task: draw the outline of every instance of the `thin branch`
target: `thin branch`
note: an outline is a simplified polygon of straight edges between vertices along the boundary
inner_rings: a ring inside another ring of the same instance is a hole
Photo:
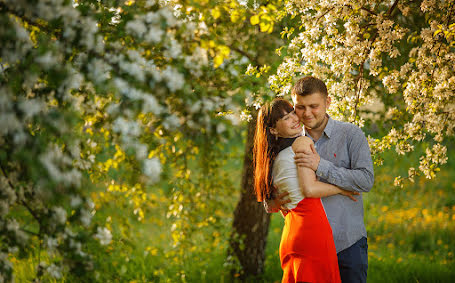
[[[396,0],[394,3],[389,9],[387,13],[388,16],[390,16],[396,7],[399,1],[400,0]]]
[[[369,8],[361,7],[360,8],[361,10],[366,11],[366,12],[375,16],[377,16],[377,13],[368,9]],[[352,10],[353,10],[355,9],[351,6],[353,5],[348,5],[348,4],[343,6],[350,8]]]
[[[20,203],[25,206],[30,213],[38,222],[39,224],[40,222],[41,224],[40,219],[36,212],[23,200],[21,200]],[[2,165],[0,165],[1,170],[5,178],[6,178],[9,185],[13,190],[16,194],[17,196],[17,193],[6,172]]]
[[[8,183],[11,188],[15,191],[15,189],[13,185],[8,177],[8,176],[5,170],[1,164],[0,163],[0,167],[4,176],[7,180]]]
[[[356,99],[355,106],[354,111],[355,109],[354,116],[354,123],[357,119],[358,111],[358,107],[360,103],[360,93],[362,88],[361,85],[361,79],[363,75],[364,69],[364,65],[367,59],[367,55],[365,55],[365,57],[360,66],[359,73],[356,79],[356,87],[355,85]],[[396,0],[392,6],[388,9],[387,16],[390,17],[390,16],[396,7],[397,7],[399,0]],[[371,40],[371,46],[372,46],[379,34],[376,30]]]
[[[364,7],[361,7],[361,10],[363,10],[373,15],[377,16],[377,13],[368,9]]]
[[[31,235],[38,236],[40,236],[40,234],[23,228],[20,228],[22,231]]]
[[[320,19],[326,15],[328,13],[336,7],[334,5],[333,7],[329,9],[324,13],[317,18],[316,23],[318,23]],[[377,13],[368,9],[369,8],[364,7],[360,7],[361,10],[365,11],[370,14],[376,16],[377,16]],[[346,7],[352,10],[354,10],[354,8],[350,5],[343,5],[343,7]]]
[[[356,100],[354,110],[355,110],[354,115],[354,122],[357,120],[358,108],[359,103],[360,105],[360,98],[361,86],[359,86],[361,78],[362,78],[364,70],[364,65],[367,59],[367,55],[366,54],[360,66],[359,73],[356,79],[356,84],[355,88],[356,96]],[[373,36],[371,40],[371,46],[372,46],[376,39],[378,35],[378,32],[376,31]]]
[[[452,15],[454,11],[454,9],[452,9],[454,6],[453,2],[449,9],[450,10],[449,14],[447,18],[447,22],[446,25],[449,26],[450,21],[452,17]],[[443,45],[443,40],[440,36],[439,38],[441,38],[439,41],[439,45],[437,49],[436,56],[436,57],[440,57],[441,48]],[[434,73],[436,69],[437,68],[433,68],[431,72],[431,81],[433,84],[434,80]],[[438,40],[437,38],[436,40]]]
[[[230,49],[246,57],[253,63],[256,65],[258,65],[258,63],[256,59],[257,58],[255,58],[251,55],[244,51],[232,45],[227,45]]]
[[[335,6],[332,7],[325,12],[317,18],[316,23],[318,23],[321,18],[322,18],[327,14],[334,9],[335,9]]]
[[[44,25],[26,17],[24,14],[9,7],[4,3],[0,1],[0,11],[5,11],[5,12],[15,16],[30,25],[38,28],[42,30],[55,36],[60,39],[62,38],[62,33],[51,29],[46,25]]]

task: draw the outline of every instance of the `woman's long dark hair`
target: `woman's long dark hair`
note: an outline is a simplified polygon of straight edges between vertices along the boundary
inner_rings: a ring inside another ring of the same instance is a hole
[[[272,168],[273,162],[279,151],[275,148],[277,144],[275,136],[271,134],[270,129],[275,127],[278,120],[294,110],[292,105],[287,100],[281,99],[275,99],[270,103],[266,104],[261,107],[258,113],[254,142],[253,156],[254,170],[254,183],[257,200],[261,202],[271,198],[272,186]]]

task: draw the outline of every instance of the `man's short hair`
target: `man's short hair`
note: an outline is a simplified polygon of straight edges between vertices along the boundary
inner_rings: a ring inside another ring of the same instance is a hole
[[[317,78],[311,76],[307,76],[298,80],[293,87],[291,92],[292,96],[298,95],[300,96],[304,96],[313,94],[318,92],[322,94],[326,97],[328,96],[328,92],[325,83],[321,80]]]

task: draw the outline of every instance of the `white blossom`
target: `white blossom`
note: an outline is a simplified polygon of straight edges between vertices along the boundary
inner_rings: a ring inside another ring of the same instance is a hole
[[[81,44],[83,44],[88,50],[92,50],[95,45],[95,35],[98,30],[98,26],[96,21],[93,18],[89,17],[82,17],[84,18],[80,18],[81,22],[81,26],[84,27],[84,32],[82,33],[82,37]]]
[[[129,62],[124,60],[125,61],[120,61],[119,65],[121,70],[127,73],[131,76],[140,81],[140,82],[144,82],[145,78],[144,68],[143,67],[140,63],[133,61]]]
[[[204,99],[203,102],[203,106],[204,110],[208,111],[209,112],[213,110],[214,110],[215,106],[215,104],[212,100],[208,99]]]
[[[224,116],[226,120],[230,121],[232,124],[232,125],[236,126],[240,125],[241,121],[240,116],[238,115],[232,114],[234,113],[230,113]]]
[[[56,279],[61,279],[62,277],[62,271],[61,267],[58,266],[54,264],[52,264],[46,268],[46,272],[51,276]]]
[[[149,159],[145,159],[143,162],[143,170],[144,174],[150,178],[151,182],[157,182],[159,179],[161,172],[161,164],[158,158],[153,158]]]
[[[106,80],[110,78],[110,72],[112,68],[110,65],[109,65],[104,61],[98,58],[94,59],[89,63],[87,68],[88,68],[90,76],[93,81],[98,84],[104,83]]]
[[[134,145],[136,156],[138,160],[141,160],[146,158],[148,154],[148,150],[147,146],[143,144],[138,142],[139,143],[135,143]]]
[[[49,69],[54,65],[58,63],[57,59],[56,59],[50,51],[48,51],[43,55],[37,58],[36,57],[36,62],[43,66],[44,69]]]
[[[89,208],[89,209],[93,210],[95,207],[95,206],[94,202],[90,199],[89,198],[86,202],[86,203]]]
[[[44,241],[45,246],[51,251],[54,251],[58,245],[58,240],[54,238],[49,236],[45,236]]]
[[[171,9],[167,7],[165,7],[159,10],[159,11],[161,15],[166,21],[167,24],[172,27],[177,25],[178,23],[178,22]]]
[[[240,120],[249,122],[250,121],[253,119],[252,115],[246,112],[247,111],[242,111],[240,115]]]
[[[14,233],[17,233],[20,228],[20,226],[18,222],[15,219],[11,219],[7,221],[6,229]]]
[[[92,215],[89,211],[85,209],[81,209],[80,212],[80,220],[82,223],[84,227],[88,227],[90,224],[92,219]]]
[[[400,83],[398,78],[399,74],[396,70],[395,72],[391,72],[391,74],[387,76],[384,77],[382,81],[384,85],[388,89],[389,93],[396,93],[398,90],[400,86]]]
[[[1,266],[7,270],[12,270],[13,266],[11,262],[9,261],[8,260],[8,254],[5,253],[0,251],[0,260]]]
[[[226,126],[223,124],[218,124],[216,128],[217,133],[220,134],[224,133],[226,130]]]
[[[148,42],[153,43],[157,43],[161,41],[163,36],[165,33],[159,26],[151,25],[150,25],[147,33],[144,37],[144,39]]]
[[[81,205],[82,203],[83,202],[81,197],[77,195],[72,195],[70,199],[70,203],[71,207],[75,208]]]
[[[171,92],[174,92],[181,89],[183,87],[185,80],[183,75],[173,68],[168,66],[167,68],[162,71],[163,79],[164,77],[167,81],[167,85]]]
[[[77,241],[73,239],[71,239],[70,238],[69,243],[70,248],[74,250],[76,254],[81,255],[79,256],[85,257],[87,255],[86,253],[82,251],[82,243]]]
[[[145,18],[145,22],[149,24],[156,24],[156,25],[160,24],[160,14],[156,12],[151,11],[146,14],[144,18]]]
[[[165,54],[170,57],[172,58],[176,58],[182,53],[182,49],[180,44],[174,39],[173,38],[170,42],[170,45],[166,53]]]
[[[4,201],[5,200],[0,200],[0,216],[7,215],[9,211],[9,206],[8,202]]]
[[[0,123],[3,127],[0,127],[0,135],[11,133],[12,133],[22,128],[22,125],[20,121],[14,113],[13,113],[4,112],[0,113]]]
[[[148,8],[149,8],[155,5],[157,2],[156,0],[146,0],[145,7]]]
[[[97,232],[94,237],[99,240],[100,244],[103,245],[108,245],[112,240],[112,236],[111,232],[108,228],[104,227],[103,228],[99,227],[97,228]]]
[[[172,114],[171,114],[164,119],[163,124],[164,128],[168,129],[169,130],[175,130],[179,125],[180,127],[180,121],[178,117]]]
[[[58,182],[62,182],[69,185],[79,185],[81,177],[81,173],[75,168],[73,168],[66,170],[72,163],[72,159],[68,156],[64,154],[58,146],[54,145],[46,152],[38,158],[47,170],[52,179]]]
[[[53,213],[53,218],[55,219],[58,224],[65,224],[67,218],[67,214],[65,210],[61,207],[54,207],[53,209],[54,215]]]
[[[137,122],[133,121],[129,121],[122,117],[118,117],[114,122],[113,125],[113,129],[114,131],[126,136],[135,136],[133,137],[139,136],[140,132],[140,128]]]
[[[163,108],[161,107],[156,99],[153,95],[149,94],[144,94],[144,98],[143,96],[144,101],[143,106],[142,108],[144,113],[152,113],[156,115],[158,115],[161,113],[162,113]]]

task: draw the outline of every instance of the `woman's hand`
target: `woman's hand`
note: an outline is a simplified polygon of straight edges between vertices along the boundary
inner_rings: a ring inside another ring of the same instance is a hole
[[[356,195],[360,195],[360,193],[355,191],[350,191],[342,189],[339,190],[341,190],[340,194],[348,197],[352,200],[354,201],[358,201],[357,200],[354,196]]]

